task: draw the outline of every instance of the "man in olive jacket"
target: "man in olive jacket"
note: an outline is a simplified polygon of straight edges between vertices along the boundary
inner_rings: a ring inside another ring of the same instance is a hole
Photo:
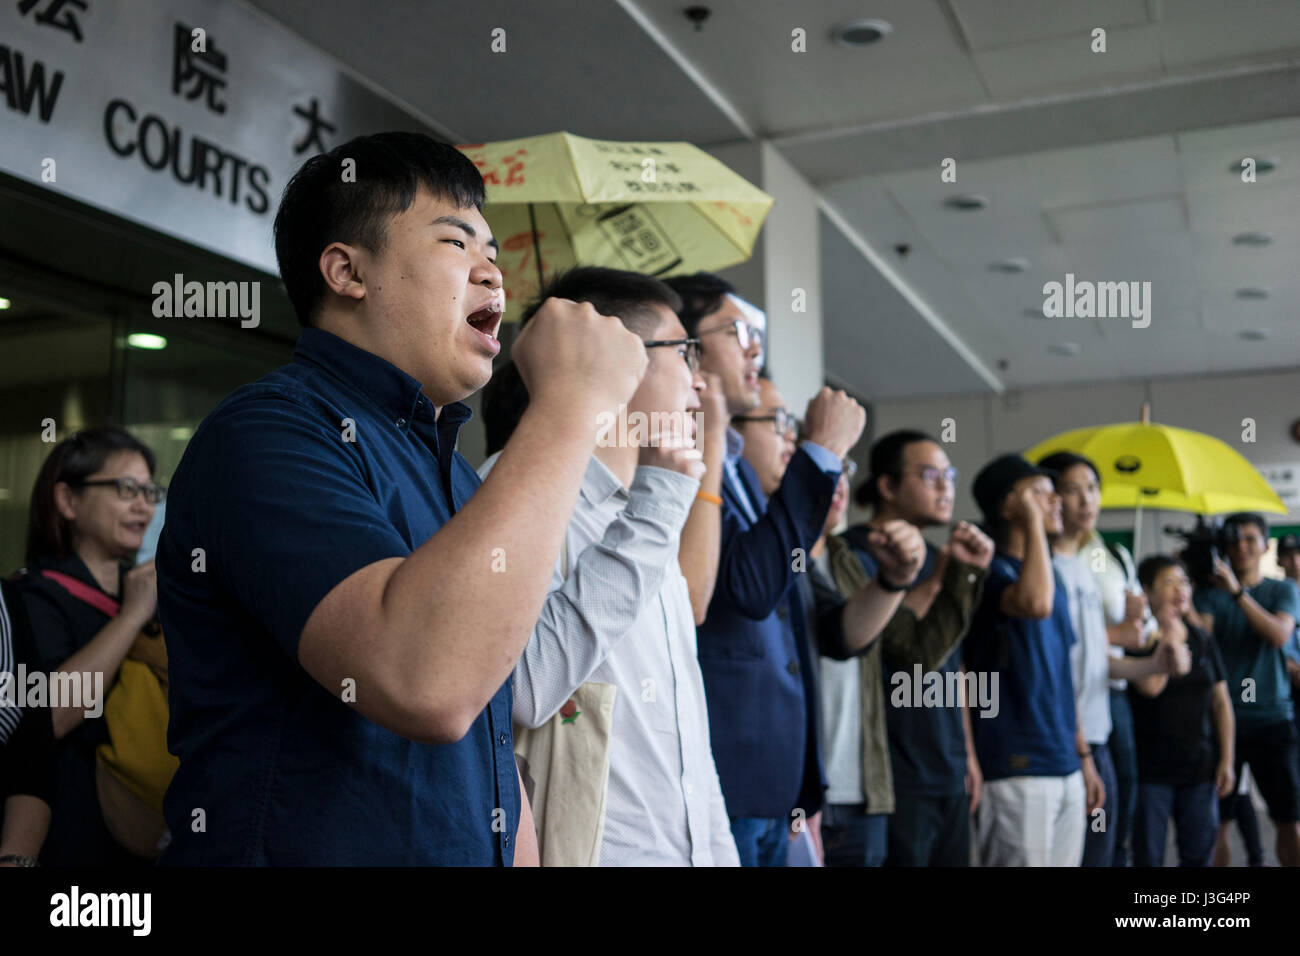
[[[822,659],[829,787],[822,830],[828,865],[868,865],[955,866],[970,864],[970,814],[979,797],[980,775],[970,738],[969,711],[952,691],[961,685],[960,643],[969,626],[994,549],[991,540],[974,526],[959,521],[942,550],[929,545],[923,568],[881,636],[878,651],[861,657],[851,672],[842,663]],[[870,529],[900,518],[921,528],[951,523],[956,474],[941,446],[923,433],[902,430],[885,436],[874,444],[870,456],[871,474],[858,491],[859,503],[874,505],[872,519],[829,541],[832,573],[840,593],[851,593],[876,574],[875,562],[862,543]],[[833,844],[843,844],[846,853],[833,852]]]

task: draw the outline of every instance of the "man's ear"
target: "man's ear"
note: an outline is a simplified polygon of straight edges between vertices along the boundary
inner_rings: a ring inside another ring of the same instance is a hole
[[[876,486],[877,498],[879,501],[892,503],[897,495],[897,491],[894,478],[889,475],[881,475],[876,478]]]
[[[333,242],[323,250],[318,261],[320,272],[328,290],[337,295],[357,300],[364,298],[365,290],[364,281],[359,270],[359,251],[356,247],[339,242]]]

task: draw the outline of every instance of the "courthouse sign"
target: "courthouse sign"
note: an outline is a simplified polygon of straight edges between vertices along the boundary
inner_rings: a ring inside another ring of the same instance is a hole
[[[276,271],[271,228],[278,197],[292,172],[306,159],[361,134],[394,128],[430,132],[429,126],[360,83],[324,54],[276,23],[231,0],[170,0],[165,4],[94,0],[0,0],[0,170],[266,271]]]

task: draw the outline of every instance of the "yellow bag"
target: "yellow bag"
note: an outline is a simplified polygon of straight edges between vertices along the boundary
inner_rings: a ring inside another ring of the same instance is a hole
[[[118,680],[105,703],[104,717],[111,741],[97,747],[96,785],[106,826],[120,844],[137,855],[151,859],[157,856],[167,830],[162,813],[163,796],[180,763],[166,748],[168,713],[166,686],[166,654],[162,636],[153,637],[142,633],[121,665]]]

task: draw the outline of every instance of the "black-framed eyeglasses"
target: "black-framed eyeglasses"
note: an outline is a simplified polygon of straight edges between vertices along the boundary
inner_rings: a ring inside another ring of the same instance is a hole
[[[752,346],[756,345],[760,355],[764,353],[765,331],[743,320],[738,319],[702,332],[696,332],[699,338],[719,332],[728,332],[735,335],[742,352],[748,351]]]
[[[132,500],[138,495],[143,493],[146,501],[155,504],[160,502],[165,498],[166,490],[164,486],[152,482],[142,483],[130,477],[92,480],[82,480],[74,483],[80,487],[105,486],[116,486],[118,497],[123,500]]]
[[[755,415],[741,415],[733,416],[733,421],[746,422],[771,422],[778,436],[793,438],[797,437],[799,425],[798,419],[785,408],[776,408],[771,414]]]
[[[699,373],[701,358],[700,342],[697,338],[683,338],[683,339],[647,341],[643,343],[645,348],[670,347],[677,347],[692,374]]]
[[[941,476],[949,486],[955,487],[959,474],[959,470],[953,466],[942,469],[931,466],[924,466],[915,470],[925,485],[932,488],[937,486]]]

